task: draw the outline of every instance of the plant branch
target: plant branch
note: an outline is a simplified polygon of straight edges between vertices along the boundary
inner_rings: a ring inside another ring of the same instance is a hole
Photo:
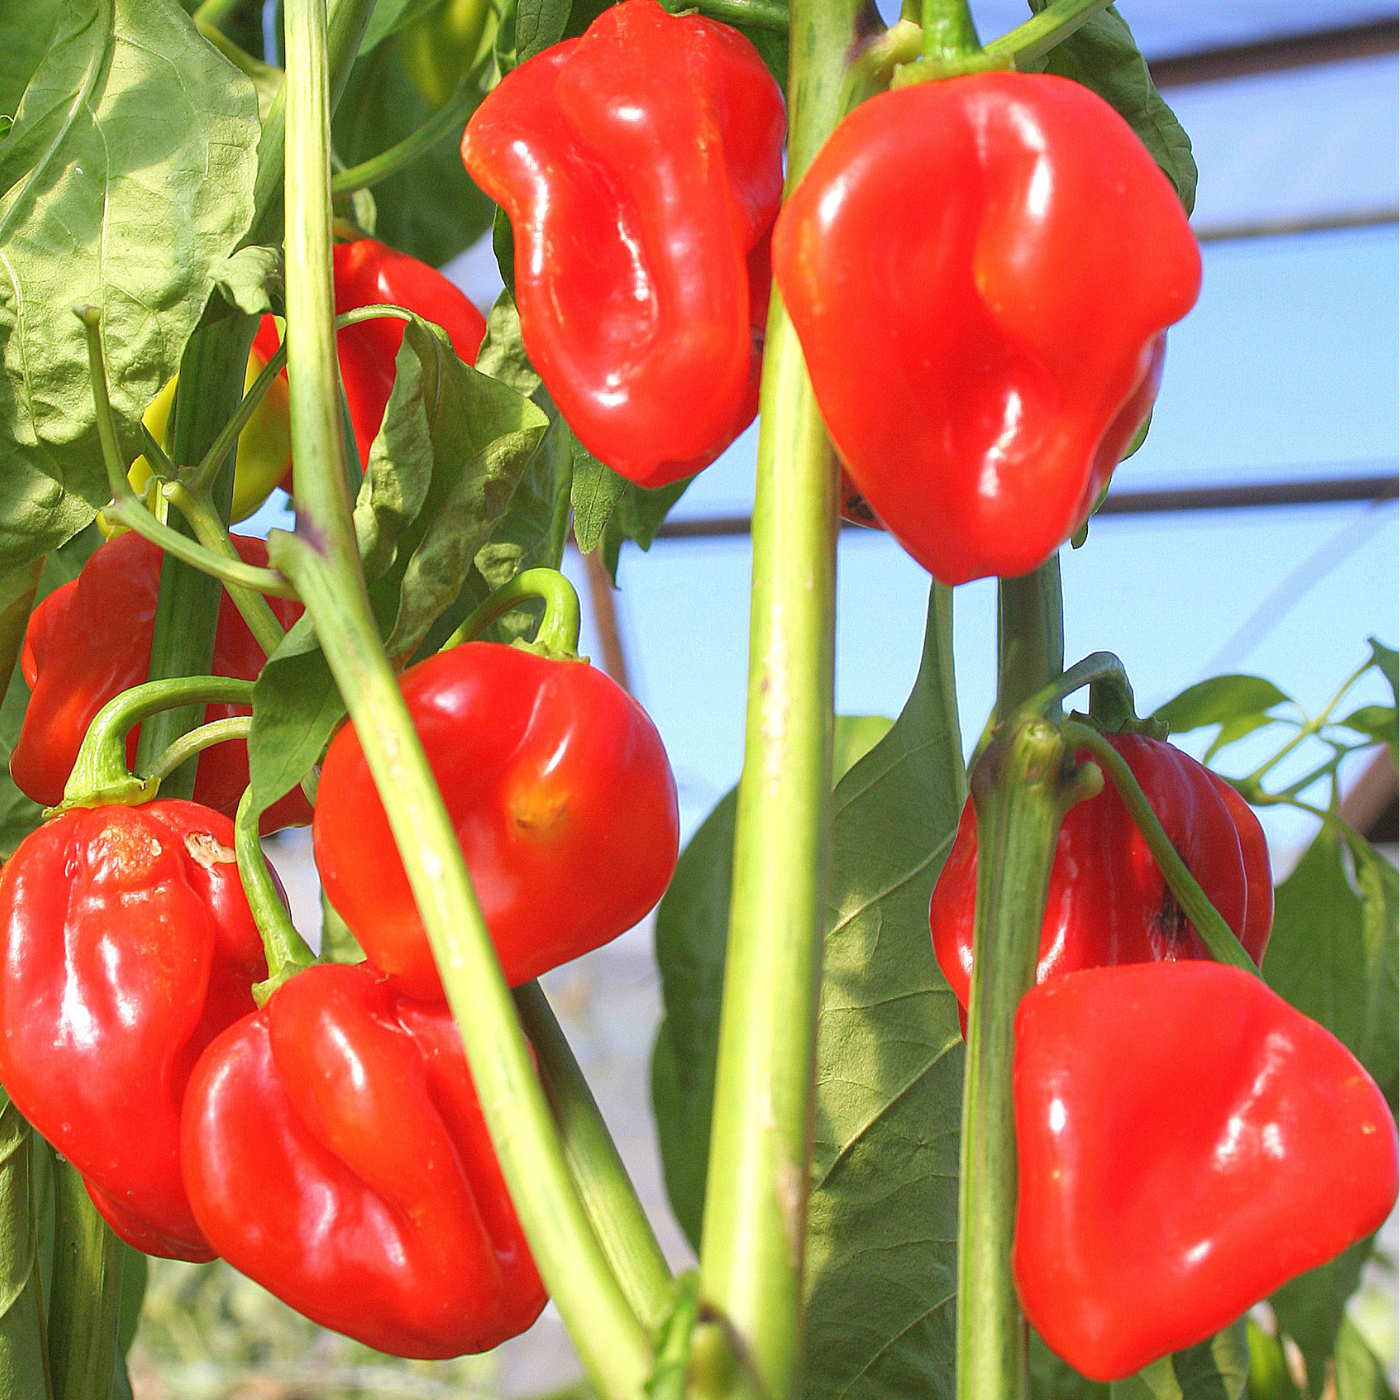
[[[145,782],[158,790],[159,784],[186,762],[204,751],[221,743],[237,740],[246,742],[251,724],[251,716],[239,714],[203,724],[183,734],[167,747],[144,777]]]
[[[599,1241],[638,1320],[650,1331],[654,1331],[672,1300],[674,1280],[617,1149],[567,1041],[538,982],[533,981],[515,990],[514,996],[524,1029],[536,1052],[540,1076],[558,1126],[569,1170]]]
[[[985,46],[984,53],[999,66],[1008,63],[1022,70],[1029,68],[1048,52],[1105,9],[1112,0],[1053,0],[1040,13]]]
[[[557,570],[541,567],[522,571],[493,593],[469,614],[443,645],[442,651],[463,643],[479,635],[488,626],[524,601],[543,600],[545,609],[531,646],[551,656],[576,659],[581,621],[579,601],[575,591],[565,576]]]
[[[258,816],[252,805],[252,789],[249,785],[240,799],[235,818],[235,850],[241,883],[262,940],[269,973],[268,979],[253,986],[254,999],[259,1006],[264,1005],[274,992],[295,973],[315,964],[317,959],[295,927],[272,874],[259,840]]]
[[[610,1269],[571,1181],[559,1139],[463,860],[460,846],[373,622],[353,532],[337,386],[331,269],[329,126],[324,0],[290,0],[286,7],[287,72],[286,170],[287,284],[290,411],[299,508],[298,535],[275,532],[268,541],[272,557],[298,585],[376,782],[462,1038],[486,1123],[532,1253],[598,1392],[615,1400],[640,1400],[652,1365],[651,1346]]]

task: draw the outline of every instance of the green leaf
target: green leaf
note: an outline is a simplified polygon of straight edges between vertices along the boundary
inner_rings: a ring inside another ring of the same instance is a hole
[[[1356,859],[1357,884],[1352,883],[1340,837],[1325,824],[1291,875],[1277,890],[1273,930],[1262,967],[1267,983],[1294,1006],[1329,1030],[1355,1053],[1382,1088],[1394,1113],[1397,1106],[1396,974],[1397,952],[1395,871],[1379,857],[1360,852]]]
[[[47,1389],[37,1238],[31,1204],[33,1135],[28,1123],[0,1090],[0,1392],[9,1397],[44,1397]]]
[[[369,469],[355,511],[356,530],[376,612],[394,620],[386,646],[393,657],[410,655],[437,616],[459,595],[474,559],[509,506],[522,475],[548,427],[547,414],[511,388],[461,362],[441,329],[410,321],[399,350],[393,391],[370,455]]]
[[[1389,1382],[1385,1368],[1356,1326],[1349,1319],[1344,1318],[1337,1336],[1334,1354],[1338,1400],[1395,1400],[1396,1392]]]
[[[831,871],[817,1054],[817,1099],[807,1247],[808,1290],[805,1373],[811,1400],[953,1395],[958,1150],[964,1054],[955,1001],[937,968],[929,935],[927,904],[952,840],[966,792],[953,677],[951,592],[935,582],[931,588],[923,660],[910,697],[890,732],[839,782],[834,796]]]
[[[79,301],[98,305],[118,436],[130,457],[138,451],[141,412],[175,371],[220,269],[250,224],[259,126],[253,85],[200,37],[190,20],[173,0],[73,0],[63,11],[20,103],[12,131],[0,146],[0,243],[6,249],[0,285],[0,425],[0,573],[39,555],[80,530],[109,496],[97,435],[85,337],[71,309]]]
[[[487,329],[477,356],[476,365],[477,370],[499,380],[523,395],[532,396],[541,388],[541,379],[531,364],[524,348],[518,311],[509,290],[502,290],[487,317]]]
[[[461,160],[458,142],[448,135],[416,161],[375,185],[375,237],[437,268],[471,244],[490,225],[494,207],[469,178]],[[336,153],[350,167],[388,149],[422,125],[433,113],[401,62],[398,44],[383,44],[355,63],[332,123]]]
[[[667,1189],[677,1219],[698,1251],[705,1184],[716,1061],[719,1010],[728,927],[737,791],[732,789],[722,797],[685,847],[657,914],[656,943],[667,1015],[658,1033],[652,1060],[653,1101]],[[838,779],[890,729],[890,721],[878,716],[838,717],[834,729],[833,776]]]
[[[1131,126],[1173,184],[1188,215],[1194,207],[1197,173],[1189,139],[1157,89],[1129,28],[1112,5],[1070,35],[1046,56],[1045,70],[1081,83],[1105,99]],[[1039,14],[1050,0],[1029,0],[1032,11]]]
[[[1244,1394],[1248,1377],[1250,1359],[1246,1319],[1241,1318],[1229,1328],[1200,1344],[1159,1360],[1127,1380],[1113,1383],[1110,1389],[1112,1400],[1239,1400]]]
[[[1222,724],[1246,717],[1265,715],[1276,706],[1290,702],[1290,698],[1271,682],[1260,677],[1245,675],[1227,675],[1211,678],[1194,684],[1157,709],[1152,717],[1168,724],[1173,733],[1185,732],[1215,724]]]
[[[516,64],[521,63],[562,39],[568,27],[572,5],[570,0],[517,0],[515,7],[515,40]]]
[[[220,302],[230,310],[234,309],[251,316],[281,310],[284,291],[283,259],[280,248],[260,245],[249,245],[238,250],[215,271],[215,288],[220,294]],[[212,318],[206,313],[206,323]]]
[[[590,554],[602,541],[606,527],[620,499],[630,484],[627,480],[600,462],[575,439],[572,491],[574,533],[581,553]]]
[[[322,891],[320,900],[322,912],[322,932],[319,952],[322,959],[338,963],[352,964],[365,961],[366,955],[348,926]]]
[[[1081,1375],[1053,1352],[1032,1328],[1030,1335],[1029,1364],[1032,1400],[1110,1400],[1110,1388],[1108,1384],[1091,1380]]]
[[[1396,694],[1400,686],[1400,653],[1382,643],[1374,637],[1370,637],[1368,642],[1372,650],[1372,664],[1376,666],[1386,678],[1392,691],[1392,700],[1400,700],[1400,694]]]
[[[386,38],[442,5],[445,0],[378,0],[362,38],[359,52],[362,56],[369,54]]]
[[[649,548],[671,508],[685,491],[693,478],[685,479],[657,489],[645,489],[628,481],[607,523],[602,542],[602,560],[615,584],[620,553],[624,542],[630,539],[645,551]]]
[[[1345,718],[1340,723],[1376,741],[1388,744],[1394,756],[1397,748],[1397,710],[1396,706],[1368,705],[1360,708]]]
[[[9,775],[9,757],[19,737],[29,697],[29,690],[12,657],[9,671],[3,673],[8,682],[0,708],[0,860],[8,859],[23,839],[41,824],[43,809],[19,790]],[[102,541],[96,525],[92,524],[60,548],[44,558],[38,586],[33,596],[31,606],[44,598],[57,587],[75,578],[92,552]]]
[[[1247,1392],[1249,1400],[1297,1400],[1301,1393],[1293,1382],[1282,1346],[1277,1336],[1264,1330],[1251,1318],[1248,1323],[1249,1369]]]
[[[1254,713],[1237,716],[1222,723],[1203,758],[1203,762],[1208,766],[1215,753],[1272,722],[1272,717],[1265,714]]]
[[[22,4],[0,6],[0,113],[10,116],[16,112],[24,92],[41,61],[54,44],[58,27],[64,16],[67,0],[27,0]]]
[[[1374,1236],[1357,1242],[1328,1263],[1293,1278],[1269,1298],[1281,1331],[1292,1338],[1302,1353],[1307,1371],[1307,1393],[1313,1397],[1321,1396],[1326,1378],[1327,1362],[1337,1343],[1347,1301],[1356,1290],[1364,1266],[1372,1251]]]

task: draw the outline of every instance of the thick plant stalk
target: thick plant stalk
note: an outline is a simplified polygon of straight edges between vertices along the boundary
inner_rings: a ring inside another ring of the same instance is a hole
[[[817,1011],[828,858],[832,724],[837,467],[810,386],[798,341],[775,289],[770,309],[763,375],[753,536],[753,571],[745,763],[739,786],[734,875],[701,1259],[704,1306],[721,1318],[748,1370],[715,1378],[711,1386],[759,1388],[773,1400],[787,1400],[800,1392],[803,1281]],[[791,10],[789,188],[798,180],[841,115],[841,89],[862,9],[854,0],[794,0]]]
[[[11,1400],[51,1400],[37,1248],[37,1233],[33,1199],[33,1131],[7,1097],[0,1093],[0,1241],[0,1298],[6,1303],[0,1317],[0,1394]]]
[[[288,346],[291,432],[298,475],[298,534],[272,533],[269,554],[300,592],[358,733],[394,835],[458,1025],[488,1129],[537,1266],[568,1327],[595,1389],[612,1400],[640,1400],[653,1363],[649,1338],[614,1277],[573,1186],[559,1140],[448,816],[371,615],[351,520],[337,380],[330,251],[329,124],[324,0],[294,0],[286,5],[287,175],[286,187]]]
[[[49,1352],[54,1400],[109,1400],[115,1371],[123,1257],[122,1244],[95,1209],[76,1169],[68,1162],[56,1158],[54,1175],[56,1214],[52,1292],[48,1321]]]

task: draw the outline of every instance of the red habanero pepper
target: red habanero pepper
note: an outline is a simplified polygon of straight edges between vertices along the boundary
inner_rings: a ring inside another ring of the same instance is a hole
[[[1384,1223],[1397,1194],[1396,1133],[1384,1095],[1344,1045],[1246,972],[1214,962],[1103,967],[1074,973],[1031,990],[1017,1009],[1014,1083],[1019,1192],[1013,1268],[1023,1311],[1050,1347],[1088,1377],[1109,1381],[1129,1376],[1157,1358],[1205,1340],[1293,1276],[1325,1262]]]
[[[183,1168],[196,1218],[221,1256],[308,1317],[380,1350],[403,1356],[439,1358],[488,1349],[529,1327],[544,1306],[545,1294],[505,1187],[471,1080],[459,1034],[446,1005],[404,998],[364,963],[314,966],[285,982],[260,1011],[236,1023],[209,1047],[190,1076],[183,1121]]]
[[[125,532],[100,545],[76,578],[53,591],[31,614],[21,655],[21,671],[32,692],[18,741],[10,757],[10,776],[31,799],[47,806],[57,806],[90,722],[107,701],[148,678],[162,559],[161,549],[134,532]],[[205,751],[199,759],[193,800],[232,818],[248,779],[246,743],[231,740]],[[213,675],[255,679],[266,658],[227,593],[221,599],[212,666]],[[298,788],[264,812],[259,827],[264,834],[284,826],[307,824],[312,812]],[[236,535],[232,538],[244,562],[265,567],[268,557],[262,540]],[[269,602],[283,627],[290,627],[303,610],[300,603],[270,597]],[[248,713],[246,706],[209,705],[206,721]],[[128,737],[127,758],[133,761],[139,730],[134,728]]]
[[[678,814],[674,779],[659,735],[646,713],[615,682],[583,661],[550,659],[502,644],[471,642],[440,653],[403,673],[402,692],[451,817],[507,980],[515,986],[614,938],[641,920],[663,895],[677,860]],[[374,964],[410,996],[443,996],[432,952],[356,732],[349,725],[334,738],[322,768],[313,825],[314,854],[326,894]]]
[[[1146,843],[1111,782],[1098,795],[1072,807],[1060,828],[1039,952],[1037,982],[1083,968],[1114,964],[1210,958],[1207,950],[1179,907]],[[1172,745],[1132,733],[1107,736],[1128,764],[1176,850],[1256,964],[1261,964],[1272,925],[1273,889],[1265,836],[1250,807],[1228,784]],[[971,981],[977,868],[976,808],[967,800],[954,843],[929,903],[931,934],[940,967],[965,1013]]]
[[[1161,374],[1165,330],[1193,306],[1201,282],[1199,252],[1173,188],[1126,122],[1088,88],[1056,76],[992,72],[912,85],[875,96],[849,114],[817,156],[778,217],[772,247],[774,274],[804,351],[818,405],[844,465],[872,510],[917,562],[950,586],[985,575],[1016,576],[1036,568],[1083,522],[1151,407]]]
[[[0,874],[0,1082],[23,1114],[81,1173],[97,1208],[125,1241],[149,1253],[196,1261],[214,1257],[191,1212],[180,1172],[180,1116],[185,1084],[197,1058],[218,1033],[255,1009],[250,986],[267,976],[261,939],[248,907],[234,858],[232,824],[223,815],[191,802],[164,799],[141,806],[75,807],[26,837]]]
[[[370,238],[333,245],[333,267],[336,315],[370,305],[397,304],[442,327],[460,359],[473,366],[487,327],[483,316],[459,288],[431,266]],[[380,428],[394,382],[397,353],[403,338],[405,321],[391,316],[372,319],[337,330],[338,363],[362,469],[367,467],[371,445]],[[253,346],[266,363],[280,345],[276,322],[271,316],[264,316]],[[287,491],[293,489],[290,470],[282,484]]]
[[[762,338],[769,297],[768,240],[781,197],[785,115],[780,91],[751,43],[733,29],[697,16],[670,17],[655,0],[625,0],[604,10],[580,38],[556,44],[512,70],[475,111],[462,138],[463,159],[475,182],[507,211],[515,237],[515,291],[525,348],[571,428],[596,458],[643,487],[657,487],[692,474],[716,458],[751,420],[756,410]]]

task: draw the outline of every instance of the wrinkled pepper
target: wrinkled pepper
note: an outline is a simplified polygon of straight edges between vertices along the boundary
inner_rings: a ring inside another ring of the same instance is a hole
[[[1157,1358],[1210,1338],[1291,1277],[1325,1262],[1384,1223],[1397,1195],[1396,1132],[1384,1095],[1345,1046],[1246,972],[1213,962],[1098,967],[1054,979],[1028,993],[1017,1011],[1014,1083],[1019,1192],[1012,1270],[1025,1315],[1051,1348],[1085,1375],[1105,1381],[1127,1377]]]
[[[438,1358],[488,1349],[531,1325],[546,1297],[505,1187],[469,1074],[460,1036],[445,1004],[421,1002],[397,994],[371,967],[322,964],[291,977],[258,1012],[230,1027],[207,1049],[190,1076],[183,1119],[183,1171],[196,1218],[218,1254],[308,1317],[380,1350],[403,1356]]]
[[[655,0],[625,0],[604,10],[581,37],[554,45],[512,70],[472,114],[462,141],[463,160],[476,183],[508,213],[513,228],[515,295],[526,352],[572,429],[594,457],[643,487],[657,487],[692,474],[716,457],[754,417],[769,294],[768,237],[781,197],[785,117],[780,90],[752,45],[734,29],[696,16],[670,17]]]
[[[1072,806],[1060,829],[1039,950],[1036,982],[1083,968],[1115,964],[1210,958],[1208,951],[1182,911],[1121,797],[1107,781],[1099,795]],[[1261,965],[1273,921],[1273,887],[1265,835],[1251,808],[1230,785],[1172,745],[1144,736],[1124,733],[1107,736],[1132,771],[1178,854],[1256,963]],[[965,1013],[971,984],[977,867],[977,826],[974,805],[969,798],[930,903],[930,931],[940,967]]]
[[[458,834],[472,881],[507,980],[515,986],[605,943],[639,922],[663,895],[677,860],[679,828],[675,782],[659,734],[641,707],[608,676],[585,662],[547,658],[499,643],[471,642],[441,653],[407,670],[400,679],[404,698]],[[322,767],[313,826],[314,853],[326,895],[375,965],[407,994],[426,998],[444,995],[432,953],[355,728],[347,725],[333,740]]]
[[[486,330],[485,318],[458,288],[434,268],[373,239],[362,239],[333,245],[333,267],[336,315],[365,306],[388,304],[401,306],[442,327],[460,359],[473,366]],[[393,387],[396,357],[404,335],[405,321],[391,316],[372,319],[337,330],[338,361],[361,467],[367,468],[371,446],[380,428]],[[281,343],[276,319],[264,316],[253,346],[267,361]],[[294,487],[290,467],[282,484],[290,493]]]
[[[99,546],[77,577],[53,591],[31,614],[21,655],[21,671],[32,692],[18,741],[10,757],[10,772],[17,786],[38,804],[57,806],[89,725],[101,707],[122,691],[148,680],[162,560],[160,548],[129,530]],[[232,818],[248,779],[247,744],[235,739],[203,751],[198,762],[193,800]],[[266,658],[228,595],[222,595],[211,674],[254,680]],[[259,826],[263,833],[311,821],[311,808],[297,788],[266,811]],[[236,535],[232,539],[245,563],[266,566],[266,547],[262,540]],[[303,611],[300,603],[270,597],[269,602],[283,627],[290,627]],[[245,706],[209,705],[205,717],[207,722],[248,711]],[[127,761],[134,762],[139,726],[128,735]]]
[[[251,985],[267,976],[262,943],[245,898],[234,857],[232,825],[225,816],[189,801],[158,801],[146,805],[70,809],[28,836],[0,873],[0,1082],[28,1121],[79,1170],[98,1209],[124,1241],[149,1253],[192,1261],[215,1257],[191,1212],[180,1172],[180,1116],[185,1085],[197,1058],[218,1033],[255,1009]]]
[[[907,86],[875,96],[847,115],[808,169],[777,220],[772,245],[774,275],[803,348],[818,406],[848,474],[870,508],[914,559],[949,586],[986,575],[1019,576],[1036,568],[1082,523],[1151,409],[1161,375],[1166,329],[1191,309],[1200,283],[1200,255],[1175,191],[1126,122],[1087,87],[1055,76],[991,72]]]

